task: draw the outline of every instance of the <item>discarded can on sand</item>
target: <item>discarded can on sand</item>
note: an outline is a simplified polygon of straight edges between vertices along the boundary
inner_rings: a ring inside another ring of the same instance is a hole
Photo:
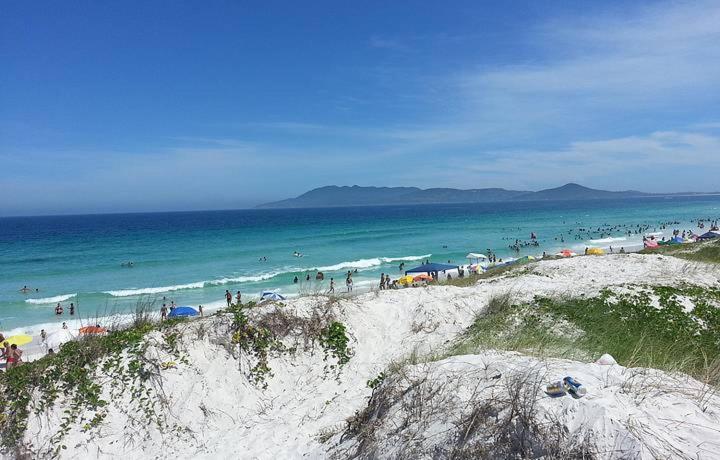
[[[563,379],[563,383],[566,389],[572,396],[576,398],[580,398],[586,395],[587,391],[585,387],[579,382],[573,378],[568,376]]]
[[[561,381],[557,381],[546,386],[546,394],[552,397],[558,397],[563,396],[567,393],[565,384]]]

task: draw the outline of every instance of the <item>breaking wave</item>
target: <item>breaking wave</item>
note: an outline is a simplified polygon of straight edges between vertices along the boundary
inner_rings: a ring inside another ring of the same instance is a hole
[[[258,282],[274,278],[284,274],[314,271],[318,271],[363,270],[370,269],[384,264],[398,262],[423,260],[431,257],[431,253],[427,255],[399,257],[384,257],[341,262],[334,265],[323,266],[308,268],[289,268],[283,271],[272,272],[255,275],[237,276],[177,285],[104,291],[104,293],[116,297],[122,297],[157,294],[181,290],[196,289],[201,289],[207,287],[238,283],[251,282]],[[52,300],[53,303],[61,300]]]
[[[32,304],[51,304],[66,301],[76,296],[77,292],[72,294],[66,294],[53,297],[34,299],[26,299],[25,302]]]
[[[589,240],[589,243],[598,244],[606,243],[610,243],[622,241],[627,241],[627,237],[610,237],[606,238]]]

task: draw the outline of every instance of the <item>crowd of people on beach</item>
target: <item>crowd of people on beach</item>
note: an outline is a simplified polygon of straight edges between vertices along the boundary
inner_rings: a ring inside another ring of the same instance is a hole
[[[566,239],[588,241],[606,239],[605,242],[622,241],[624,237],[641,236],[643,240],[655,238],[660,232],[668,234],[667,229],[672,228],[671,236],[684,239],[697,237],[696,230],[718,230],[719,219],[705,218],[697,218],[690,221],[695,228],[678,228],[682,224],[678,221],[659,222],[652,224],[647,223],[627,224],[604,224],[591,227],[576,221],[574,226],[552,237],[557,242],[565,242]],[[21,364],[23,351],[15,344],[8,343],[0,333],[0,343],[4,343],[0,356],[5,362],[8,369]],[[506,247],[514,252],[519,253],[522,249],[530,247],[539,247],[543,244],[535,231],[529,233],[529,240],[507,236],[502,238],[513,242]],[[316,282],[325,283],[326,273],[320,270],[298,274],[294,274],[292,280],[293,284]],[[380,290],[400,289],[399,279],[393,280],[389,273],[383,272],[376,287]],[[163,297],[160,312],[160,321],[166,321],[177,307],[175,301]],[[74,317],[78,311],[75,302],[70,302],[67,307],[58,301],[54,308],[54,316],[61,317],[67,313]],[[358,273],[358,268],[345,271],[345,293],[353,294],[355,285],[354,275]],[[242,305],[242,296],[239,290],[234,294],[226,288],[225,299],[228,306],[233,304]],[[486,251],[486,263],[490,265],[503,264],[503,260],[489,247]],[[336,290],[335,277],[331,276],[327,282],[325,292],[332,295]],[[457,275],[448,273],[442,276],[449,281],[455,276],[463,278],[466,271],[463,266],[458,266]],[[609,253],[626,253],[625,246],[605,246]],[[40,292],[39,288],[24,285],[19,291],[24,294]],[[401,261],[396,267],[401,274],[405,271],[405,262]],[[41,332],[41,343],[46,343],[47,335],[44,328]],[[423,284],[437,280],[434,276],[422,279]],[[204,316],[203,306],[199,304],[198,311],[200,316]],[[294,251],[293,257],[304,257],[300,251]],[[418,261],[422,264],[430,264],[430,258]],[[266,255],[257,259],[261,262],[268,262]],[[67,322],[62,322],[62,329],[68,329]],[[513,233],[518,229],[514,229],[503,229]],[[45,348],[48,353],[55,353],[52,349]],[[123,266],[133,266],[132,262],[128,262]],[[662,236],[658,241],[665,241],[666,237]],[[544,250],[541,257],[548,257]],[[585,255],[591,249],[586,246]],[[442,245],[446,250],[448,245]]]

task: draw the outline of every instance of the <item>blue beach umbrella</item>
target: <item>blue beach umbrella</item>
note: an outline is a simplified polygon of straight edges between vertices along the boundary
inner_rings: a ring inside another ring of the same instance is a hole
[[[261,298],[263,300],[285,300],[285,297],[277,293],[269,291],[266,291],[262,293]]]
[[[168,317],[184,317],[195,316],[199,314],[199,312],[193,308],[189,306],[180,306],[173,309],[168,315]]]

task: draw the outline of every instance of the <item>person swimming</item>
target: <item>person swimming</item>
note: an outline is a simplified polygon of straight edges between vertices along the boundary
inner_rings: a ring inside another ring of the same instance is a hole
[[[28,293],[31,289],[26,286],[26,285],[21,289],[20,288],[19,292],[26,293]]]

